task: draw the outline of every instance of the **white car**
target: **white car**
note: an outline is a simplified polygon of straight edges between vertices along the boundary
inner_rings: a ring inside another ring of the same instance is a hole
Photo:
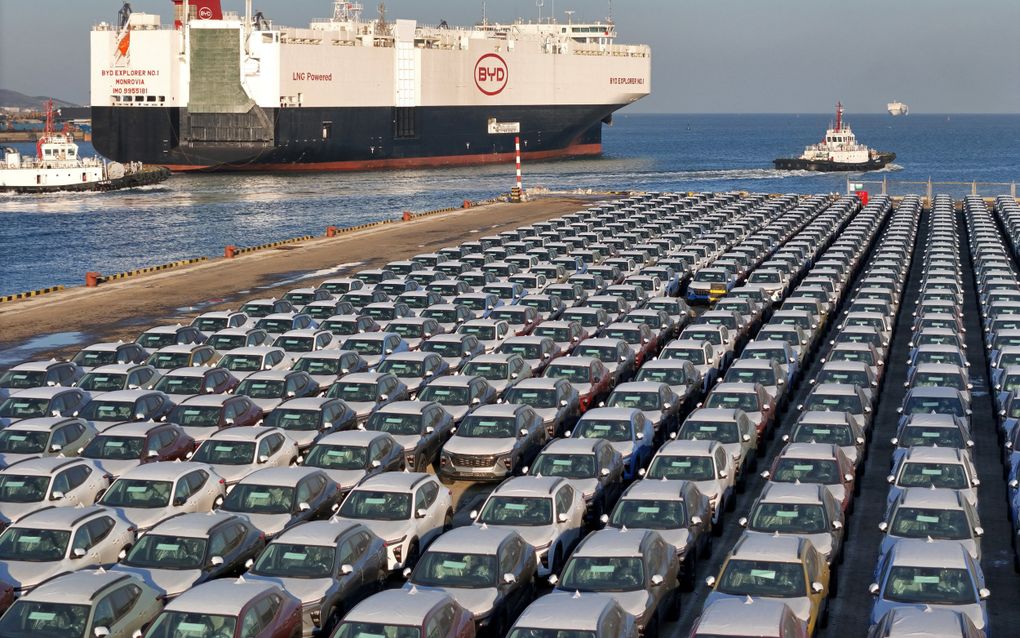
[[[252,426],[226,427],[212,435],[203,442],[189,459],[194,462],[207,464],[231,486],[255,470],[270,467],[287,467],[295,462],[299,452],[298,443],[279,428]]]
[[[361,522],[386,542],[389,568],[395,570],[414,566],[421,553],[438,535],[452,528],[453,504],[450,490],[441,485],[431,474],[412,472],[388,472],[367,479],[347,495],[337,514],[338,519]]]
[[[562,477],[521,476],[507,479],[492,492],[478,511],[471,511],[475,526],[504,527],[515,530],[535,549],[538,560],[537,572],[538,576],[547,576],[560,568],[581,537],[584,528],[585,504],[581,494]]]
[[[735,495],[736,468],[732,458],[718,441],[708,440],[678,440],[666,443],[653,458],[645,475],[644,479],[667,480],[686,480],[694,483],[701,493],[708,497],[713,509],[712,520],[713,533],[721,534],[721,516]]]
[[[225,481],[206,464],[187,462],[162,462],[141,465],[123,473],[100,498],[98,504],[108,508],[129,521],[141,532],[174,515],[189,512],[207,512],[223,500],[225,493]]]
[[[110,481],[105,472],[93,461],[86,459],[55,456],[23,460],[0,471],[0,523],[7,524],[43,508],[60,507],[91,506],[102,492],[109,487]]]

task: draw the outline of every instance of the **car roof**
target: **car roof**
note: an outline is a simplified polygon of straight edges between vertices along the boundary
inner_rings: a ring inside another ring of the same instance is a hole
[[[964,509],[960,493],[956,490],[944,488],[934,488],[912,487],[902,491],[899,498],[901,506],[910,507],[921,507],[937,509],[951,509],[955,510]]]
[[[635,408],[613,407],[598,407],[590,410],[581,416],[581,420],[590,420],[602,418],[620,421],[630,421],[641,411]]]
[[[541,453],[574,454],[582,453],[585,454],[593,454],[596,447],[603,439],[568,438],[564,439],[554,439],[547,444]]]
[[[620,498],[641,500],[648,499],[665,499],[679,501],[684,499],[687,482],[679,480],[640,480],[632,483]]]
[[[731,552],[731,557],[743,559],[782,561],[786,562],[798,560],[804,544],[811,541],[799,536],[793,535],[745,534],[739,538]]]
[[[954,398],[959,396],[959,391],[955,388],[940,386],[924,386],[911,388],[909,392],[911,396],[930,397],[952,397]]]
[[[277,586],[269,582],[256,580],[248,581],[239,578],[235,580],[229,579],[212,580],[192,587],[176,598],[165,607],[165,611],[175,611],[187,613],[198,613],[237,616],[254,597],[270,591],[280,591]]]
[[[954,416],[950,414],[940,413],[919,413],[909,415],[906,425],[949,427],[960,427],[960,424]]]
[[[131,468],[119,476],[123,479],[142,480],[175,480],[184,473],[200,469],[214,475],[209,465],[202,463],[173,461],[175,462],[157,462],[139,465]]]
[[[786,458],[821,459],[825,460],[837,458],[839,448],[835,444],[821,443],[789,443],[780,453],[780,458]]]
[[[647,538],[658,533],[651,530],[645,530],[608,527],[588,534],[572,553],[571,557],[586,556],[598,556],[607,557],[643,555],[642,548]]]
[[[83,507],[49,507],[30,513],[11,525],[26,528],[41,528],[69,530],[79,521],[101,513],[109,513],[106,507],[94,506]]]
[[[145,436],[153,429],[167,424],[161,422],[151,421],[141,421],[139,422],[129,422],[117,424],[103,430],[99,435],[102,436],[110,435],[123,436],[135,436],[140,437]]]
[[[281,370],[273,369],[271,370],[265,370],[257,371],[248,376],[245,380],[285,380],[290,375],[294,374],[295,371],[291,370]]]
[[[822,423],[832,425],[848,425],[848,413],[841,411],[832,411],[808,410],[802,412],[797,423],[802,423],[817,424]]]
[[[397,589],[385,590],[369,597],[358,604],[343,618],[346,621],[377,623],[419,625],[436,606],[453,599],[441,590],[421,589],[413,586],[410,590]]]
[[[28,388],[11,393],[11,398],[39,398],[48,399],[61,393],[69,390],[72,388],[61,386],[40,386],[42,387]],[[111,392],[110,394],[115,394]]]
[[[301,410],[319,410],[325,403],[336,400],[326,397],[298,397],[290,399],[280,404],[277,408],[291,408]]]
[[[815,393],[821,394],[840,395],[856,395],[858,386],[854,384],[834,383],[824,383],[814,386],[811,391],[813,395]]]
[[[255,471],[241,479],[241,483],[258,485],[289,486],[296,486],[298,482],[308,476],[323,472],[316,468],[297,466],[268,468]]]
[[[523,390],[532,389],[553,389],[562,379],[557,378],[537,377],[529,377],[517,383],[514,387],[517,389]],[[431,384],[434,385],[435,381]]]
[[[521,613],[513,627],[593,631],[597,629],[600,621],[607,608],[615,604],[615,599],[608,594],[598,593],[578,593],[556,592],[539,597]]]
[[[64,423],[71,421],[80,421],[72,417],[51,416],[49,417],[40,417],[21,419],[4,428],[5,431],[15,430],[30,431],[49,431],[58,425]]]
[[[887,612],[886,616],[891,618],[888,627],[888,632],[882,635],[888,638],[914,638],[924,636],[932,638],[948,638],[960,636],[961,618],[967,618],[962,612],[951,608],[941,608],[931,605],[926,605],[922,608],[906,606],[896,607]]]
[[[390,438],[392,436],[385,432],[366,430],[346,430],[328,434],[315,441],[315,445],[323,444],[334,445],[346,444],[362,447],[367,447],[374,441],[378,439]]]
[[[148,531],[154,535],[164,535],[184,537],[204,537],[215,527],[224,522],[241,518],[237,515],[220,510],[213,510],[209,512],[193,513],[186,513],[173,516],[158,523]]]
[[[667,456],[686,455],[693,455],[708,456],[714,453],[715,448],[721,444],[717,441],[711,440],[671,440],[664,444],[657,453],[657,455]]]
[[[340,382],[367,383],[377,383],[379,379],[385,376],[389,376],[385,373],[375,372],[361,372],[357,373],[352,373],[344,376],[339,379]]]
[[[930,566],[950,569],[954,568],[958,569],[967,567],[966,555],[963,547],[958,541],[942,541],[904,538],[898,540],[891,550],[892,557],[889,565]]]
[[[275,351],[283,352],[282,348],[275,346],[262,345],[258,346],[251,346],[232,349],[224,352],[224,355],[253,355],[264,356],[269,353]]]
[[[568,355],[570,356],[559,357],[550,362],[550,366],[555,365],[564,365],[582,367],[589,367],[594,361],[599,360],[594,357],[574,355]]]
[[[303,545],[336,546],[336,540],[343,534],[350,530],[362,527],[361,522],[338,519],[323,520],[303,522],[282,532],[273,542]]]
[[[80,457],[64,457],[59,456],[40,457],[27,459],[10,464],[2,470],[0,470],[0,474],[35,475],[45,476],[53,474],[59,469],[77,463],[84,463],[92,465],[91,460]]]
[[[504,496],[534,496],[542,494],[551,494],[562,483],[567,482],[562,477],[532,476],[525,475],[513,477],[502,482],[492,493]]]
[[[133,363],[116,363],[114,364],[106,364],[92,369],[91,372],[96,373],[126,373],[135,368],[145,364]]]
[[[632,381],[617,385],[614,391],[637,392],[658,392],[665,384],[659,382],[649,381]]]
[[[169,371],[162,376],[164,377],[168,376],[183,377],[203,377],[211,368],[206,367],[186,366],[181,367]]]
[[[355,489],[372,489],[386,491],[409,491],[423,481],[429,480],[429,474],[417,472],[384,472],[366,479]]]
[[[750,631],[756,634],[767,631],[778,632],[770,635],[778,636],[785,617],[791,613],[786,603],[775,599],[746,597],[748,598],[722,598],[705,607],[697,624],[698,635],[741,635]],[[765,636],[770,634],[760,633]]]
[[[435,353],[420,351],[409,351],[405,352],[400,352],[388,356],[386,360],[393,361],[399,361],[403,360],[408,361],[420,361],[437,356]]]
[[[442,534],[429,546],[428,551],[441,551],[490,555],[496,554],[501,543],[507,538],[517,534],[514,530],[503,526],[469,525],[456,528]]]
[[[499,404],[491,404],[481,405],[470,413],[474,416],[488,416],[492,417],[501,416],[515,416],[521,407],[521,404],[514,404],[503,403]]]
[[[156,352],[161,354],[170,353],[189,353],[198,348],[203,346],[204,344],[189,343],[187,344],[173,344],[159,348]]]
[[[695,419],[725,422],[737,421],[737,412],[743,412],[743,410],[732,408],[698,408],[687,417],[690,419]]]
[[[139,579],[135,576],[122,572],[99,570],[83,570],[67,573],[42,583],[37,587],[24,594],[20,600],[46,602],[56,602],[77,605],[92,605],[95,594],[109,586],[120,581],[140,583]]]
[[[111,401],[129,401],[133,402],[143,396],[154,394],[155,391],[143,389],[127,389],[108,392],[101,395],[102,402]]]
[[[423,411],[430,403],[419,401],[397,401],[379,407],[377,413],[396,413],[401,414],[420,415]],[[430,383],[429,385],[436,385],[442,378]]]
[[[234,426],[221,429],[211,434],[206,440],[227,441],[236,441],[247,442],[257,440],[262,437],[274,432],[284,433],[280,428],[273,427],[253,426]]]
[[[770,481],[766,483],[759,499],[762,502],[777,502],[795,504],[813,504],[823,502],[822,491],[828,489],[823,485],[811,483],[784,483]]]
[[[757,392],[756,383],[742,382],[721,382],[712,387],[712,392],[734,392],[752,394]]]

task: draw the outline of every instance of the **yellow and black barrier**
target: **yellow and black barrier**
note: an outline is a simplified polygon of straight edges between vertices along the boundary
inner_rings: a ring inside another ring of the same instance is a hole
[[[62,290],[66,287],[62,285],[58,285],[49,287],[23,292],[13,294],[4,296],[0,296],[0,303],[25,299]]]
[[[197,263],[207,261],[208,257],[202,257],[180,260],[154,266],[145,267],[128,271],[106,275],[96,272],[86,272],[86,287],[95,287],[103,283],[110,281],[128,278],[140,275],[154,273]]]

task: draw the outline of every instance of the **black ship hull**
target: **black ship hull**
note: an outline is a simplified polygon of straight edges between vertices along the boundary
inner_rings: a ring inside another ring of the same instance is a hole
[[[808,160],[800,158],[781,158],[774,160],[775,168],[781,170],[802,170],[822,172],[863,172],[881,169],[890,163],[895,159],[896,154],[891,152],[881,152],[865,163],[852,163]]]
[[[170,177],[171,173],[167,168],[159,166],[151,166],[135,172],[126,174],[121,177],[94,182],[85,182],[61,185],[39,186],[0,187],[0,192],[11,192],[19,194],[33,194],[53,192],[101,192],[133,188],[161,183]]]
[[[490,119],[500,123],[519,122],[522,157],[537,159],[600,154],[601,150],[601,127],[621,105],[560,105],[556,106],[470,107],[418,107],[403,109],[390,107],[254,109],[247,113],[191,113],[184,107],[92,107],[93,145],[100,154],[115,161],[154,164],[176,171],[299,170],[364,170],[491,163],[513,160],[515,134],[489,134]]]

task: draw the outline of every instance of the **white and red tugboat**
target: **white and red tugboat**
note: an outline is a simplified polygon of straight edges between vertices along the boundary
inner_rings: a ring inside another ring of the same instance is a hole
[[[822,142],[806,147],[804,153],[798,158],[781,158],[774,160],[775,169],[784,170],[835,171],[869,171],[883,168],[895,159],[895,153],[873,150],[862,144],[858,143],[853,132],[843,119],[843,108],[841,103],[837,103],[835,126],[828,129]]]

